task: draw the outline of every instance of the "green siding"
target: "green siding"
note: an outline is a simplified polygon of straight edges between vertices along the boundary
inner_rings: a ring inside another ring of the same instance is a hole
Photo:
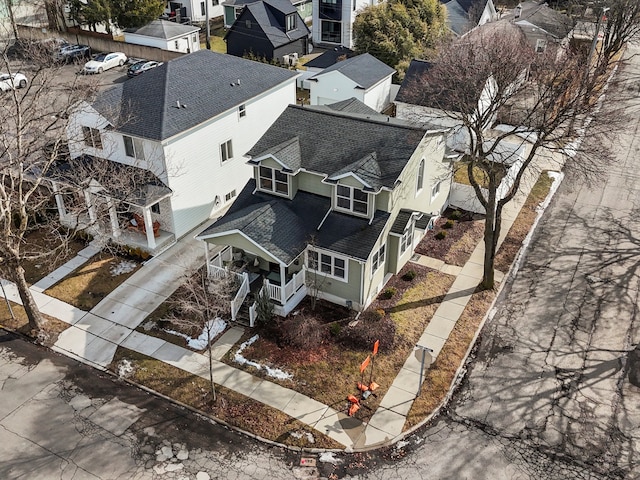
[[[231,25],[234,23],[235,19],[235,10],[233,6],[224,6],[224,21],[225,25]]]
[[[298,182],[298,189],[307,192],[331,198],[333,193],[333,186],[321,182],[323,176],[313,174],[305,172],[300,172],[296,175]]]
[[[387,235],[387,261],[388,271],[394,274],[398,273],[400,267],[398,264],[399,242],[399,237],[392,235]]]
[[[319,278],[318,282],[321,283],[320,292],[336,296],[346,300],[350,300],[355,304],[361,303],[360,296],[360,284],[362,276],[362,265],[354,260],[348,259],[348,283],[336,279],[331,277],[325,277],[323,282],[322,275],[318,274]],[[312,279],[315,274],[314,272],[307,272],[307,280]]]

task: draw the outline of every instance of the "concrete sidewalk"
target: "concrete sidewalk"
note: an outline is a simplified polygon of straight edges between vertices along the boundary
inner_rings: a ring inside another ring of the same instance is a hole
[[[72,325],[60,335],[52,349],[104,370],[111,361],[119,345],[207,379],[210,365],[207,356],[134,330],[151,312],[175,291],[181,277],[204,263],[204,252],[201,244],[191,237],[187,237],[145,265],[88,313],[44,294],[36,288],[32,288],[35,300],[42,312]],[[420,361],[413,353],[409,356],[389,389],[385,394],[378,409],[366,424],[316,400],[223,363],[219,361],[242,335],[241,329],[230,329],[213,346],[213,366],[216,383],[277,409],[327,435],[350,449],[369,447],[392,441],[402,434],[407,415],[417,395],[419,384]],[[462,268],[438,263],[437,269],[455,275],[456,279],[417,343],[433,350],[432,357],[436,359],[482,277],[484,246],[480,243]],[[524,185],[521,193],[505,207],[500,244],[508,232],[534,183],[534,179]],[[9,300],[20,303],[15,286],[3,280]],[[418,256],[413,261],[435,268],[434,259]]]

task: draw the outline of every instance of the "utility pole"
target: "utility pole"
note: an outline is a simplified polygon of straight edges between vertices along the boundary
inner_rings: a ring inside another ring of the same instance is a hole
[[[209,9],[209,4],[210,0],[204,0],[205,4],[205,9],[206,31],[206,48],[207,50],[211,50],[210,32]]]

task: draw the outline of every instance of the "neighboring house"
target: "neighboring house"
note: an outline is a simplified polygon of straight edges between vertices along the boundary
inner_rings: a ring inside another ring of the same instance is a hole
[[[270,61],[275,60],[282,62],[288,55],[296,58],[306,54],[310,31],[300,16],[296,8],[291,4],[290,0],[262,0],[246,5],[225,36],[228,54],[238,56],[253,55]]]
[[[256,0],[227,0],[222,3],[224,11],[224,28],[230,28],[231,26],[240,15],[245,5],[256,2]],[[302,19],[306,22],[311,20],[312,16],[312,0],[291,0],[292,5],[295,6]]]
[[[254,174],[226,214],[196,237],[205,241],[209,274],[216,277],[233,264],[244,271],[242,282],[255,291],[261,285],[274,303],[276,313],[286,315],[308,294],[360,310],[369,304],[393,274],[397,273],[412,256],[415,247],[438,215],[446,207],[451,180],[450,163],[443,160],[445,150],[444,131],[415,126],[373,113],[381,118],[365,118],[359,114],[339,112],[325,107],[301,107],[291,105],[248,153]],[[212,259],[209,253],[211,245],[228,246]],[[249,319],[254,320],[254,307],[250,307]]]
[[[321,54],[307,62],[305,64],[307,71],[319,73],[325,69],[332,66],[338,62],[352,57],[357,54],[352,50],[343,46],[336,46],[338,47],[329,48]]]
[[[179,22],[186,21],[204,22],[206,18],[206,7],[205,0],[183,0],[181,1],[169,0],[167,9],[165,11],[166,14],[174,18]],[[221,4],[221,0],[206,0],[210,1],[208,14],[210,19],[223,16],[223,8]]]
[[[574,25],[574,21],[569,17],[549,7],[547,3],[541,2],[530,1],[521,3],[508,14],[504,19],[513,23],[520,28],[530,45],[535,48],[536,52],[541,53],[545,51],[548,45],[558,45],[564,47],[568,45]]]
[[[395,70],[369,54],[365,53],[335,63],[308,79],[310,90],[310,105],[323,105],[349,99],[354,97],[373,109],[380,112],[386,108],[390,103],[391,80]]]
[[[462,36],[471,30],[476,27],[497,19],[497,13],[494,4],[492,0],[439,0],[446,7],[447,19],[447,23],[451,31],[458,36]]]
[[[353,48],[353,23],[359,11],[366,7],[380,2],[373,0],[313,0],[312,38],[314,45],[322,45],[328,47],[339,45],[349,48]]]
[[[186,53],[196,52],[200,49],[199,33],[200,28],[195,26],[183,24],[165,20],[155,20],[144,26],[136,29],[126,29],[124,32],[124,38],[126,43],[156,47],[165,50],[176,51]]]
[[[75,224],[78,220],[67,216],[65,201],[81,201],[92,207],[107,202],[110,220],[100,233],[119,243],[134,245],[154,253],[174,242],[205,221],[216,211],[232,201],[253,173],[243,156],[295,98],[295,73],[285,69],[205,50],[175,59],[99,94],[95,103],[80,103],[70,119],[67,134],[71,159],[85,157],[88,162],[109,162],[122,166],[123,175],[135,175],[142,180],[134,187],[143,191],[136,198],[112,196],[93,180],[83,198],[69,199],[60,194],[56,198],[62,222]],[[97,212],[90,210],[90,216],[97,217]]]
[[[447,142],[448,147],[455,151],[467,151],[469,143],[469,136],[467,131],[463,126],[460,118],[457,112],[459,107],[455,105],[455,99],[447,98],[446,94],[436,98],[424,94],[423,86],[427,80],[427,74],[433,64],[423,60],[413,59],[410,64],[394,101],[396,108],[396,117],[408,121],[426,123],[444,128],[451,129]],[[477,103],[477,113],[484,113],[491,102],[492,94],[497,87],[494,79],[489,77]],[[495,118],[489,118],[486,127],[490,128]]]

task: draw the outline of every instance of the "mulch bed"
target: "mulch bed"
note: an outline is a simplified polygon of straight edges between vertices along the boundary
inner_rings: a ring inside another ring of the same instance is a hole
[[[453,220],[453,227],[447,229],[443,228],[455,210],[448,208],[435,223],[433,230],[427,232],[425,236],[416,249],[416,253],[438,259],[453,265],[463,266],[470,256],[482,235],[484,229],[483,216],[461,211],[462,215],[458,220]],[[447,235],[441,239],[437,239],[436,235],[442,231]]]
[[[397,275],[392,276],[383,289],[366,310],[382,310],[387,311],[394,308],[407,290],[424,281],[428,273],[434,271],[429,268],[412,262],[408,262]],[[395,293],[389,298],[385,297],[384,292],[395,288]],[[412,280],[404,276],[410,271],[415,272],[416,276]]]

